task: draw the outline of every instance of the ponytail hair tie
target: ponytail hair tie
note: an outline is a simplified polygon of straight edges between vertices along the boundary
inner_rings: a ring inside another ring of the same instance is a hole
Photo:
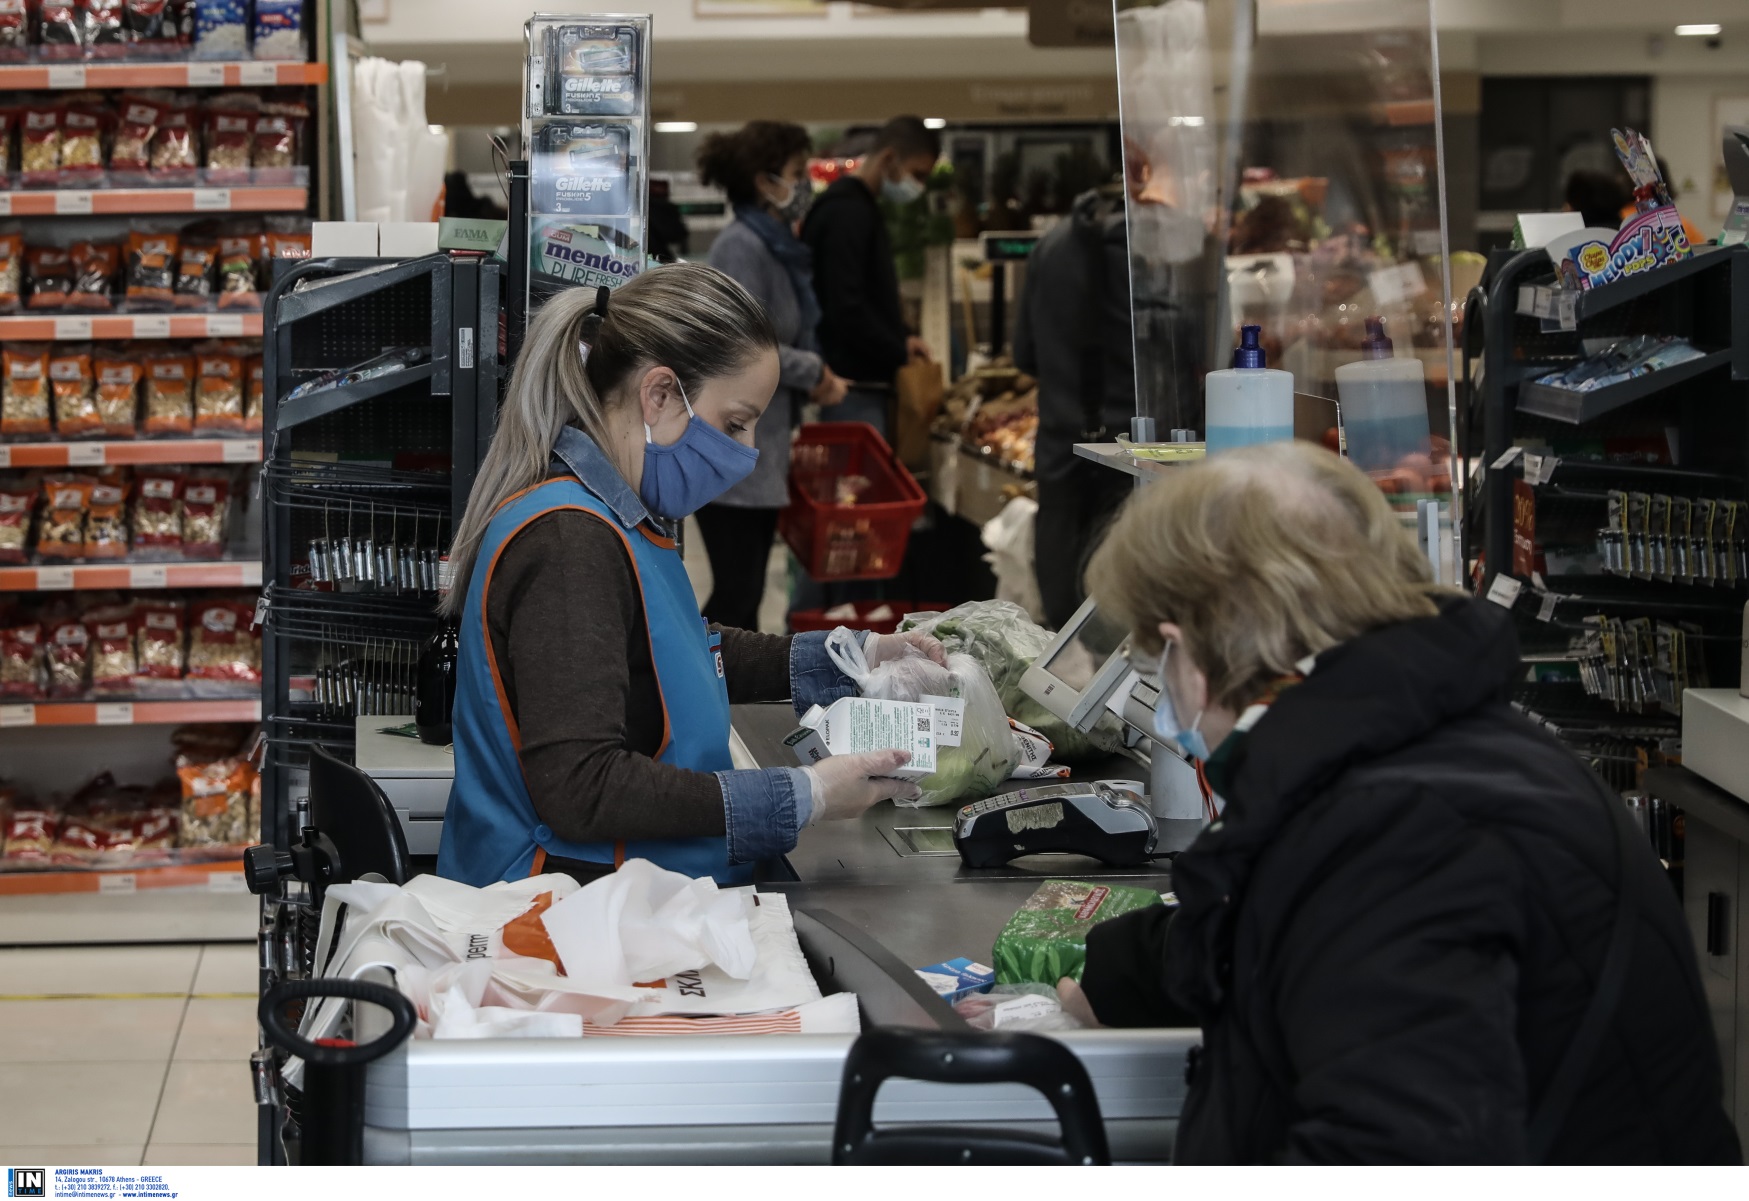
[[[598,286],[593,313],[597,318],[603,319],[607,316],[611,290],[608,286]]]

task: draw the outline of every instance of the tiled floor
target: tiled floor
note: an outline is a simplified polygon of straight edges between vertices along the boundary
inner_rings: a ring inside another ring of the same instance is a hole
[[[0,949],[0,1162],[72,1166],[253,1164],[256,1120],[247,1059],[256,1046],[256,952],[253,944]]]

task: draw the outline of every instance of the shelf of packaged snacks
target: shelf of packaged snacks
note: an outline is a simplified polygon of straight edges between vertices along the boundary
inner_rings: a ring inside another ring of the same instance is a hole
[[[318,85],[328,82],[328,66],[322,63],[250,61],[204,62],[139,62],[0,65],[0,90],[143,88],[258,87]]]
[[[0,443],[0,468],[62,467],[73,466],[201,464],[216,463],[260,463],[263,456],[261,440],[256,438],[194,439],[163,438],[142,440],[21,443]]]
[[[308,188],[302,187],[238,186],[234,187],[167,188],[118,188],[79,190],[20,190],[0,192],[0,216],[136,215],[223,212],[305,212],[308,206]]]
[[[260,337],[264,328],[261,312],[211,313],[161,313],[25,315],[0,316],[0,341],[82,341],[92,339],[127,339]]]
[[[0,897],[88,893],[125,893],[161,889],[196,889],[224,893],[246,893],[240,862],[240,847],[236,857],[212,861],[144,867],[124,867],[108,870],[49,870],[0,872]]]
[[[0,592],[63,591],[67,590],[260,587],[262,577],[260,561],[209,561],[204,562],[117,563],[64,566],[0,567]]]
[[[261,704],[258,698],[155,700],[96,702],[0,703],[0,728],[170,724],[201,722],[256,722],[261,718]]]

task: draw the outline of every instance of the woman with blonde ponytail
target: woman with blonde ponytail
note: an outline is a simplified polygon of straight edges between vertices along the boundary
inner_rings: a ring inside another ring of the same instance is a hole
[[[592,880],[631,857],[727,883],[750,880],[754,863],[787,853],[806,824],[859,814],[877,801],[916,791],[890,775],[904,760],[895,753],[834,758],[812,768],[730,769],[729,703],[793,698],[799,711],[855,691],[828,659],[822,634],[785,637],[707,626],[700,616],[673,537],[679,522],[750,474],[757,459],[753,433],[779,383],[777,338],[761,307],[729,277],[704,265],[680,264],[647,271],[611,294],[571,290],[547,302],[529,328],[489,450],[451,550],[453,585],[445,608],[460,619],[460,658],[454,718],[456,769],[438,865],[440,874],[478,886],[552,870]],[[940,645],[922,636],[862,636],[871,664],[917,647],[939,661]]]

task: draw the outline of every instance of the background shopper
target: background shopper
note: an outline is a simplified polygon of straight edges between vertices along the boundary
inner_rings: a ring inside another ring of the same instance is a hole
[[[1253,447],[1167,474],[1128,504],[1089,568],[1090,593],[1131,631],[1138,658],[1166,690],[1159,728],[1200,759],[1226,810],[1172,866],[1178,906],[1129,914],[1092,930],[1080,993],[1067,981],[1060,991],[1112,1025],[1201,1024],[1204,1040],[1177,1133],[1178,1162],[1381,1162],[1740,1163],[1738,1139],[1721,1103],[1721,1067],[1691,942],[1673,889],[1619,800],[1574,755],[1509,707],[1509,684],[1522,671],[1511,617],[1497,606],[1434,588],[1427,564],[1376,487],[1357,468],[1306,442]]]
[[[834,182],[815,202],[803,226],[802,237],[813,253],[815,290],[821,307],[820,344],[828,366],[852,385],[845,401],[825,416],[830,420],[867,422],[892,440],[887,417],[895,374],[913,358],[929,358],[929,348],[906,327],[893,251],[878,198],[902,204],[918,200],[941,151],[940,137],[915,116],[896,117],[883,126],[856,171]]]
[[[769,552],[781,508],[786,504],[791,435],[802,404],[810,399],[829,408],[845,399],[846,385],[819,355],[816,330],[821,312],[812,287],[812,253],[793,233],[814,197],[806,168],[811,142],[801,125],[758,120],[733,133],[716,133],[703,142],[697,157],[701,181],[724,189],[736,216],[712,244],[710,263],[741,284],[769,315],[778,340],[779,386],[755,433],[760,458],[752,473],[696,514],[711,566],[714,589],[702,609],[708,621],[740,629],[756,629]]]

